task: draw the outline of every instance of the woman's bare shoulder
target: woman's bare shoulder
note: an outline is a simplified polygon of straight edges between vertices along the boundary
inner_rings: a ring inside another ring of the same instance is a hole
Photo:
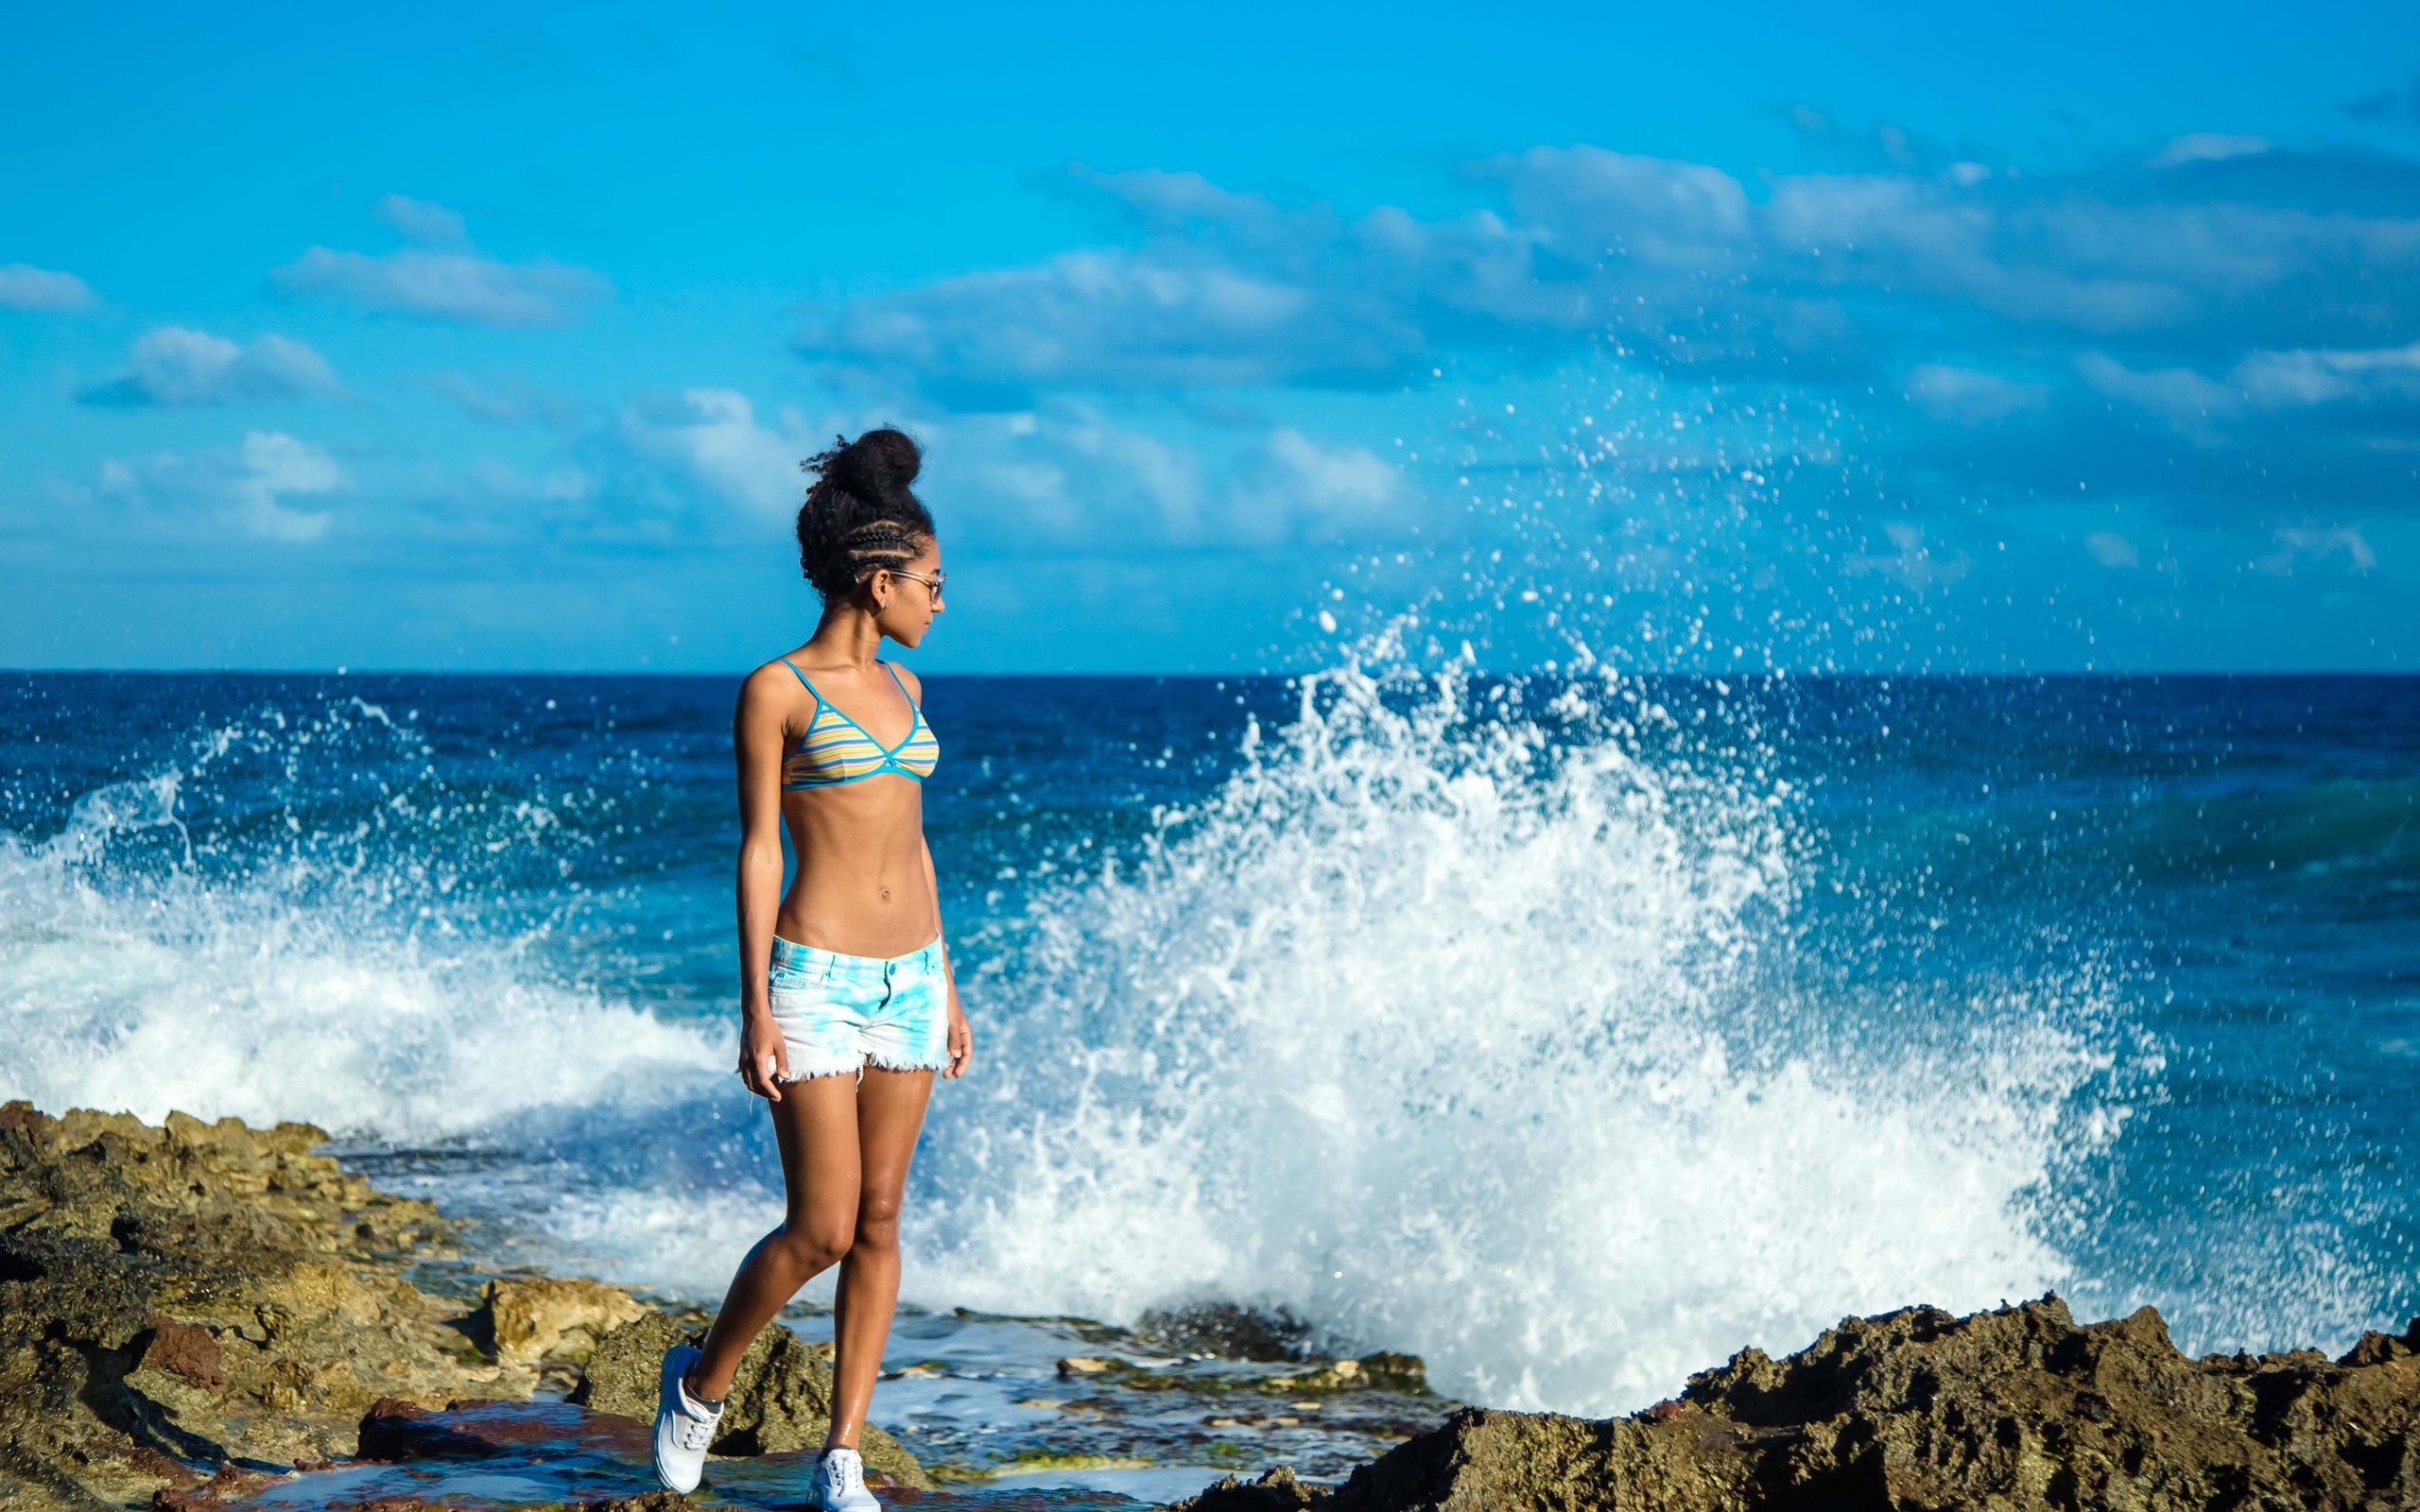
[[[770,700],[782,705],[811,696],[811,690],[787,659],[776,657],[758,666],[743,679],[739,696],[743,705],[752,705]]]
[[[884,663],[890,668],[902,681],[911,697],[921,703],[922,692],[921,680],[914,672],[895,662],[888,662]]]

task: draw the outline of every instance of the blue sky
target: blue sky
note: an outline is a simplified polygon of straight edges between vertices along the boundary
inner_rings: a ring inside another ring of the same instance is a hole
[[[753,663],[812,623],[786,537],[803,456],[838,431],[894,421],[922,435],[957,600],[918,663],[933,670],[1218,670],[1304,665],[1357,631],[1415,610],[1411,643],[1508,667],[1591,656],[1628,665],[1888,668],[2411,668],[2420,651],[2420,16],[2407,7],[1257,7],[633,9],[12,8],[0,39],[0,665],[726,669]]]

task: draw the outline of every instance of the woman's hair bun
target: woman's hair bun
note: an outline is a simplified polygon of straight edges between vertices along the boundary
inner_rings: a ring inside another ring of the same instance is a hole
[[[936,534],[930,515],[909,488],[921,472],[921,450],[912,438],[895,428],[867,430],[855,440],[836,437],[836,446],[800,464],[816,476],[796,519],[802,572],[826,599],[848,596],[872,572],[911,561]]]
[[[864,432],[856,441],[842,443],[823,472],[838,487],[868,500],[889,499],[908,490],[921,472],[921,451],[913,439],[896,429],[883,428]]]

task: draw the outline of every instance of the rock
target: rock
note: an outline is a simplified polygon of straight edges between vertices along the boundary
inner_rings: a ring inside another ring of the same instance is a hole
[[[145,1318],[149,1339],[139,1360],[138,1369],[161,1369],[183,1379],[188,1384],[215,1393],[225,1385],[224,1360],[214,1334],[206,1329],[179,1322],[155,1314]]]
[[[1339,1359],[1300,1374],[1272,1377],[1265,1383],[1266,1389],[1276,1392],[1300,1391],[1313,1394],[1362,1390],[1384,1390],[1415,1395],[1428,1394],[1425,1364],[1418,1356],[1382,1352],[1353,1359]]]
[[[784,1326],[769,1326],[750,1347],[736,1371],[712,1453],[748,1455],[820,1448],[829,1428],[832,1373],[819,1352]],[[676,1314],[652,1313],[603,1335],[591,1353],[583,1380],[568,1400],[591,1410],[648,1421],[655,1415],[662,1357],[675,1344],[702,1342],[704,1330]],[[920,1464],[886,1432],[868,1424],[860,1445],[866,1467],[899,1485],[928,1489],[931,1484]]]
[[[1778,1363],[1752,1349],[1692,1379],[1684,1395],[1629,1418],[1600,1420],[1467,1409],[1361,1469],[1334,1491],[1229,1478],[1183,1506],[1197,1512],[1814,1512],[1819,1509],[1990,1507],[1995,1512],[2048,1512],[2048,1508],[2192,1512],[2214,1506],[2297,1507],[2325,1512],[2420,1506],[2420,1318],[2401,1339],[2373,1333],[2335,1363],[2314,1351],[2187,1360],[2174,1349],[2156,1312],[2079,1328],[2057,1297],[1960,1318],[1928,1307],[1843,1322],[1799,1353]]]
[[[1307,1357],[1312,1327],[1283,1308],[1254,1309],[1223,1302],[1202,1302],[1171,1309],[1149,1309],[1135,1321],[1134,1335],[1180,1355],[1210,1355],[1224,1359],[1271,1363],[1299,1361]]]
[[[1057,1374],[1063,1378],[1106,1373],[1115,1368],[1115,1362],[1094,1357],[1069,1357],[1059,1360],[1056,1366]]]
[[[1420,1395],[1429,1394],[1425,1363],[1419,1356],[1402,1353],[1379,1352],[1362,1356],[1356,1362],[1360,1367],[1361,1383],[1367,1388]]]
[[[579,1408],[559,1403],[535,1403],[478,1399],[449,1402],[441,1412],[406,1400],[383,1399],[373,1404],[359,1425],[357,1456],[360,1460],[404,1463],[486,1458],[499,1453],[525,1454],[533,1452],[574,1452],[587,1417]]]
[[[229,1505],[257,1494],[271,1483],[271,1476],[229,1465],[221,1467],[206,1483],[183,1486],[161,1488],[152,1495],[150,1505],[158,1512],[201,1512]]]
[[[1298,1512],[1314,1504],[1312,1494],[1301,1486],[1291,1467],[1278,1467],[1249,1484],[1231,1474],[1206,1489],[1199,1499],[1180,1505],[1219,1509],[1222,1512]]]
[[[244,1492],[229,1476],[354,1456],[421,1459],[489,1453],[531,1435],[560,1436],[576,1409],[509,1406],[475,1399],[528,1396],[539,1362],[562,1381],[605,1339],[624,1338],[617,1376],[598,1409],[651,1418],[657,1358],[682,1325],[594,1280],[510,1278],[489,1282],[475,1315],[420,1291],[396,1273],[408,1263],[448,1257],[449,1228],[430,1204],[385,1195],[314,1151],[328,1136],[299,1123],[264,1130],[170,1114],[162,1126],[80,1109],[55,1119],[14,1102],[0,1108],[0,1512],[139,1504],[210,1506]],[[720,1452],[756,1452],[820,1446],[829,1418],[830,1371],[788,1330],[773,1329],[747,1356]],[[866,1431],[869,1468],[909,1486],[928,1484],[915,1460],[879,1430]]]
[[[500,1360],[530,1365],[549,1356],[584,1364],[598,1336],[647,1315],[650,1310],[625,1291],[591,1280],[537,1278],[489,1280],[483,1289],[481,1307],[471,1315],[474,1332]]]
[[[510,1441],[476,1432],[477,1409],[494,1404],[481,1401],[450,1401],[442,1412],[407,1400],[384,1397],[372,1404],[359,1424],[355,1454],[360,1460],[395,1463],[434,1460],[484,1458]]]
[[[15,1102],[0,1108],[0,1503],[11,1511],[144,1503],[157,1492],[224,1499],[208,1474],[237,1462],[245,1471],[352,1454],[361,1414],[382,1395],[440,1401],[463,1394],[484,1369],[458,1330],[458,1309],[423,1294],[392,1273],[403,1260],[441,1254],[448,1228],[430,1205],[386,1195],[313,1151],[327,1136],[303,1124],[254,1130],[231,1118],[211,1125],[179,1113],[151,1127],[131,1117],[76,1110],[55,1119]]]

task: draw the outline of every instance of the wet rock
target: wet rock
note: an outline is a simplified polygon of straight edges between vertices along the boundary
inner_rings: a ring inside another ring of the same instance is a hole
[[[0,1108],[0,1484],[9,1511],[147,1503],[155,1491],[210,1496],[211,1472],[237,1462],[248,1471],[352,1453],[361,1414],[382,1395],[444,1401],[497,1372],[465,1349],[456,1307],[421,1293],[393,1273],[400,1261],[442,1253],[447,1227],[430,1205],[387,1195],[312,1151],[327,1136],[303,1124],[254,1130],[231,1118],[211,1125],[179,1113],[154,1127],[130,1117],[75,1110],[56,1119],[17,1102]]]
[[[1291,1467],[1279,1467],[1248,1483],[1232,1474],[1210,1486],[1197,1500],[1181,1505],[1219,1509],[1223,1512],[1298,1512],[1314,1504],[1313,1494],[1300,1484]]]
[[[499,1360],[529,1365],[549,1357],[583,1364],[597,1339],[614,1329],[647,1315],[651,1311],[625,1291],[591,1280],[536,1277],[492,1280],[483,1287],[481,1306],[471,1315],[472,1332]]]
[[[570,1445],[582,1435],[583,1415],[578,1407],[479,1399],[449,1402],[441,1411],[399,1399],[383,1399],[373,1404],[359,1425],[357,1455],[360,1460],[403,1463],[484,1458],[500,1453],[523,1453],[537,1448]]]
[[[711,1452],[726,1455],[750,1455],[821,1448],[829,1427],[832,1370],[816,1349],[778,1323],[763,1332],[741,1359]],[[568,1400],[590,1410],[650,1421],[657,1408],[659,1374],[664,1354],[678,1343],[701,1343],[705,1331],[687,1318],[669,1313],[653,1313],[605,1334],[593,1349],[582,1382]],[[864,1429],[861,1449],[867,1468],[899,1485],[926,1488],[931,1484],[920,1464],[887,1433],[870,1425]]]
[[[2188,1360],[2174,1349],[2156,1312],[2079,1328],[2056,1297],[1961,1318],[1929,1307],[1842,1322],[1798,1354],[1777,1362],[1752,1349],[1692,1379],[1683,1397],[1629,1418],[1600,1420],[1467,1409],[1361,1469],[1333,1492],[1273,1482],[1222,1482],[1184,1506],[1202,1512],[1586,1512],[1616,1507],[1680,1512],[1756,1512],[1952,1507],[2196,1512],[2214,1506],[2299,1507],[2326,1512],[2420,1506],[2420,1319],[2400,1338],[2372,1333],[2338,1362],[2312,1351]]]
[[[231,1465],[221,1467],[208,1481],[196,1485],[161,1488],[153,1494],[150,1504],[158,1512],[208,1512],[254,1496],[272,1483],[273,1476],[255,1471],[247,1471]]]
[[[1136,1321],[1134,1335],[1180,1354],[1208,1355],[1225,1359],[1274,1363],[1306,1359],[1312,1328],[1285,1309],[1259,1310],[1220,1302],[1202,1302],[1180,1308],[1149,1310]]]
[[[1330,1361],[1304,1373],[1269,1378],[1264,1388],[1276,1392],[1297,1391],[1311,1394],[1361,1390],[1382,1390],[1421,1396],[1428,1392],[1424,1361],[1413,1355],[1381,1352],[1357,1358]]]

